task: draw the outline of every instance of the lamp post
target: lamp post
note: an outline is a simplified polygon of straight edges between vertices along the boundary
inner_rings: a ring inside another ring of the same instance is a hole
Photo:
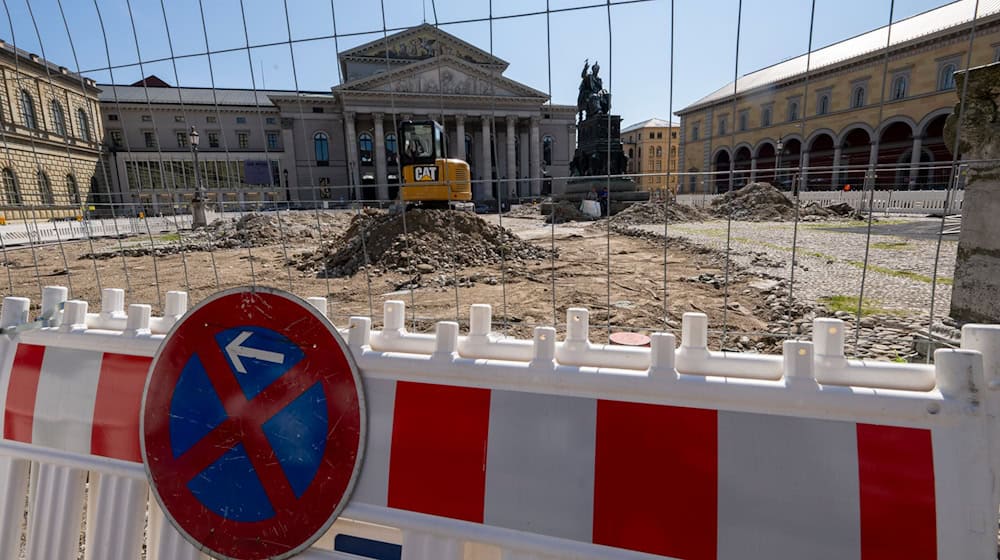
[[[780,159],[783,152],[784,147],[782,137],[779,137],[776,144],[775,153],[775,163],[774,180],[776,188],[780,188],[779,179],[779,175]]]
[[[206,227],[207,223],[206,212],[205,207],[206,195],[203,184],[201,180],[200,168],[198,158],[198,148],[201,137],[193,125],[189,134],[190,145],[192,149],[196,190],[191,203],[192,211],[192,228]]]

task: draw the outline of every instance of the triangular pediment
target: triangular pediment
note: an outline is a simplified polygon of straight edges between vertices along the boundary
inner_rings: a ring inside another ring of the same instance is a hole
[[[419,61],[438,56],[451,56],[473,64],[493,67],[502,72],[509,64],[505,61],[429,24],[423,24],[340,53],[341,61],[346,58],[357,59],[371,59],[379,62],[388,59],[394,63],[398,61]]]
[[[488,71],[478,66],[452,56],[442,56],[395,68],[389,71],[344,84],[335,88],[334,92],[367,92],[413,94],[490,96],[516,98],[547,98],[546,94],[518,82]]]

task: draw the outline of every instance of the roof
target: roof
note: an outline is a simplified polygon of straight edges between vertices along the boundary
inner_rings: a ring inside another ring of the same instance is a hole
[[[66,67],[58,65],[25,50],[20,48],[16,48],[11,44],[0,38],[0,49],[6,54],[10,56],[16,56],[21,63],[34,63],[48,69],[49,75],[53,78],[64,78],[79,84],[81,80],[81,75],[69,71]],[[85,79],[85,83],[92,88],[96,88],[92,80]]]
[[[116,101],[122,103],[147,103],[147,97],[151,104],[175,104],[206,105],[235,106],[274,106],[268,96],[272,95],[294,96],[299,94],[316,95],[321,92],[298,92],[287,90],[263,90],[239,89],[216,89],[206,88],[173,88],[103,85],[99,98],[102,103],[112,103]],[[326,93],[326,97],[332,97],[331,93]]]
[[[959,0],[893,23],[874,30],[784,61],[742,76],[736,82],[735,93],[740,94],[795,77],[802,74],[837,65],[859,57],[876,53],[885,49],[888,39],[890,46],[896,46],[954,28],[970,22],[977,0]],[[682,114],[731,97],[734,92],[734,83],[730,83],[677,112]],[[978,0],[977,18],[982,18],[1000,13],[1000,0]]]
[[[645,128],[658,127],[662,128],[677,127],[681,125],[659,118],[652,118],[629,126],[621,131],[623,133]]]
[[[134,86],[161,87],[172,87],[172,86],[154,74],[153,74],[129,85]]]

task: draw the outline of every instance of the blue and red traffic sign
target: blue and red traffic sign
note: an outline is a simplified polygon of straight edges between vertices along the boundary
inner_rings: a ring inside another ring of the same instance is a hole
[[[154,495],[171,523],[196,547],[216,557],[235,560],[284,559],[305,549],[326,532],[347,502],[360,470],[365,438],[365,416],[362,384],[349,352],[333,326],[311,306],[291,294],[259,287],[229,290],[212,296],[193,309],[172,329],[154,358],[145,390],[142,415],[142,456]]]

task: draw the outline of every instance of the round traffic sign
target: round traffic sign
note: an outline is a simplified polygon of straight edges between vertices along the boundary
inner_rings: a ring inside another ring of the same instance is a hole
[[[350,352],[332,325],[309,304],[290,294],[267,287],[229,289],[203,301],[172,327],[153,360],[144,393],[141,417],[142,457],[154,496],[175,528],[199,549],[223,560],[285,559],[307,548],[327,531],[347,503],[360,470],[365,439],[365,411],[362,384]]]

